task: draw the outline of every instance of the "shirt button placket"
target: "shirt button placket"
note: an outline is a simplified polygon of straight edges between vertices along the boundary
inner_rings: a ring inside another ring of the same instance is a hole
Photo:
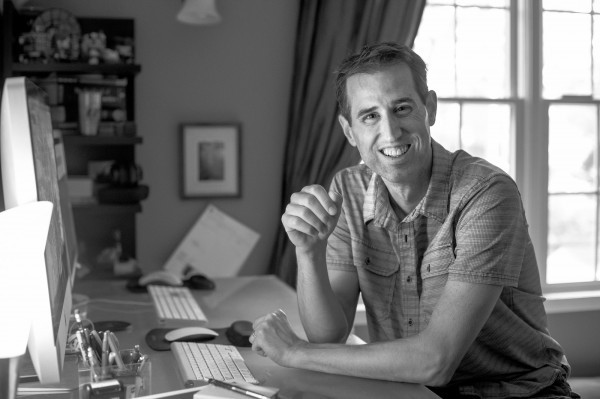
[[[410,293],[411,301],[412,305],[407,310],[406,315],[409,317],[406,319],[407,329],[412,336],[416,332],[418,316],[418,297],[416,284],[413,284],[414,280],[414,269],[416,265],[415,255],[413,251],[414,241],[414,232],[410,226],[406,226],[406,230],[403,233],[404,248],[409,256],[411,267],[405,270],[409,274],[404,278],[404,282],[403,284],[407,293]],[[417,303],[413,303],[416,299]],[[417,308],[413,307],[417,305]]]

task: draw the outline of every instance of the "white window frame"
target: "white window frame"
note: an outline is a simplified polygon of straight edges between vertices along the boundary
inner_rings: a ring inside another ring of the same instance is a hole
[[[440,97],[439,102],[466,104],[481,103],[495,103],[512,105],[514,112],[512,123],[511,154],[511,169],[521,193],[525,210],[529,225],[529,231],[536,253],[543,292],[547,299],[547,310],[552,311],[579,310],[600,309],[600,282],[553,284],[546,284],[546,273],[548,242],[548,146],[549,129],[548,110],[551,104],[585,103],[598,106],[600,101],[589,99],[543,99],[542,90],[543,37],[542,32],[542,0],[510,0],[510,64],[511,83],[509,98],[494,99],[459,97]]]
[[[559,284],[546,284],[546,277],[548,230],[548,141],[549,134],[548,117],[549,106],[554,103],[560,104],[581,103],[599,105],[599,100],[546,100],[542,98],[542,65],[543,61],[542,44],[542,0],[529,0],[525,1],[511,0],[511,9],[518,14],[516,32],[518,55],[518,73],[516,77],[521,110],[518,112],[515,155],[516,165],[516,180],[522,194],[524,206],[530,228],[530,235],[535,249],[539,267],[543,293],[547,299],[546,310],[550,313],[595,310],[600,309],[600,282],[594,282]]]

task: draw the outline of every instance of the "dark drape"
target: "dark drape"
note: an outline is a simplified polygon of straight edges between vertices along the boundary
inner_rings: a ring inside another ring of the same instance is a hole
[[[285,210],[291,194],[310,184],[319,184],[328,187],[335,171],[359,162],[359,155],[347,142],[337,120],[337,108],[334,83],[334,71],[346,55],[357,51],[365,45],[383,41],[393,41],[412,46],[421,18],[426,0],[301,0],[295,52],[295,60],[284,163],[281,215]],[[297,267],[294,248],[280,224],[270,267],[270,271],[295,288]]]

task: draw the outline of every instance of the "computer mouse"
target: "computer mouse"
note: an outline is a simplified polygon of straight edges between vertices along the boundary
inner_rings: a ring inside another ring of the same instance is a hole
[[[226,331],[225,333],[227,338],[233,345],[241,347],[250,347],[251,345],[249,339],[253,331],[253,326],[250,321],[242,320],[237,320],[239,321],[234,321]]]
[[[187,327],[184,327],[172,330],[166,333],[164,337],[166,341],[172,342],[177,341],[193,341],[207,339],[211,339],[219,335],[217,332],[212,330],[208,328],[197,326],[191,326]]]
[[[192,289],[209,290],[213,290],[215,287],[215,283],[210,279],[204,275],[200,274],[192,274],[183,281],[184,285]]]
[[[149,273],[139,278],[138,283],[141,286],[146,286],[151,284],[158,285],[181,286],[184,284],[182,279],[177,275],[171,272],[164,270],[158,270]]]

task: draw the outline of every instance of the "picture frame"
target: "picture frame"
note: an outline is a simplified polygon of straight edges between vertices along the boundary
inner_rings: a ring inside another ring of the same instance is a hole
[[[240,196],[240,141],[239,124],[184,124],[181,129],[181,174],[182,178],[181,185],[181,194],[183,198],[210,197],[235,197]]]

